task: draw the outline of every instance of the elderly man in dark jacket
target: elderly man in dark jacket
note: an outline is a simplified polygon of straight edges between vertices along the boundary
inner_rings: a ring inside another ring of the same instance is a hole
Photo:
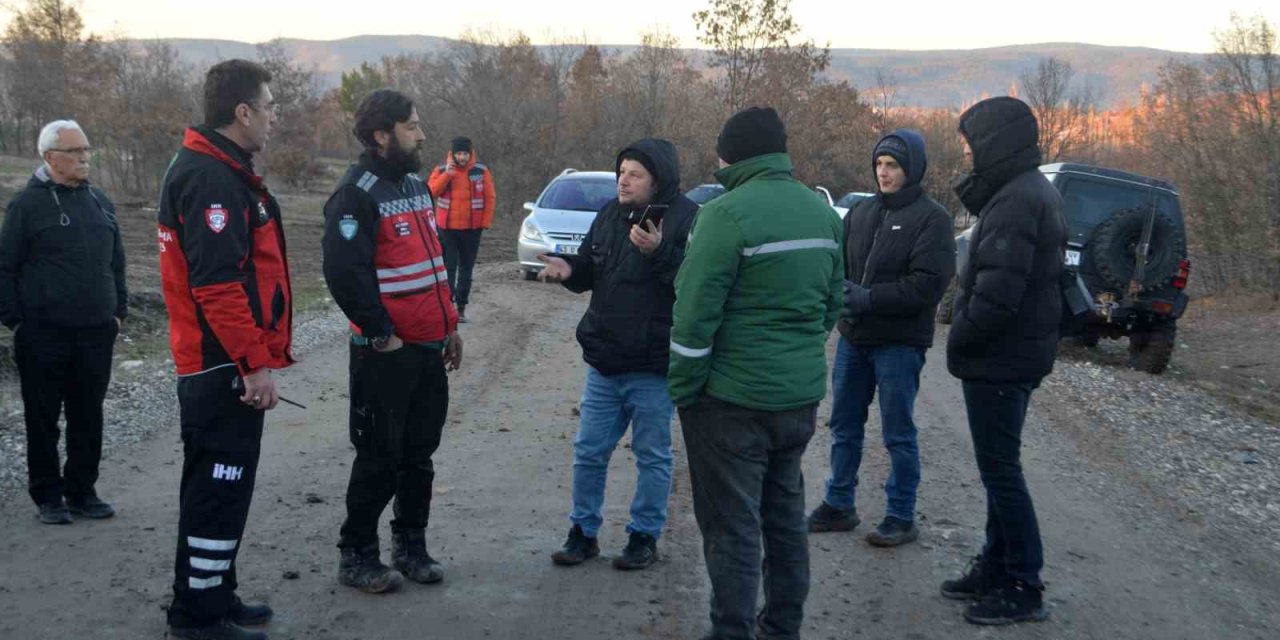
[[[644,569],[657,560],[656,542],[666,522],[672,468],[671,425],[674,408],[666,387],[675,282],[697,206],[679,192],[679,167],[675,147],[666,140],[643,139],[627,147],[617,156],[618,197],[606,204],[594,220],[577,255],[539,255],[546,266],[539,278],[562,283],[573,292],[593,291],[589,306],[576,331],[588,369],[581,405],[581,422],[574,446],[572,527],[563,548],[553,554],[553,562],[573,566],[600,553],[596,536],[603,522],[602,511],[608,464],[614,448],[630,423],[639,478],[632,503],[628,545],[613,564],[617,569]]]
[[[879,140],[871,159],[878,183],[878,196],[864,200],[846,215],[844,222],[845,270],[845,304],[832,379],[833,386],[831,472],[824,501],[808,517],[811,532],[849,530],[859,523],[854,503],[868,409],[878,391],[884,444],[891,458],[891,472],[885,486],[887,497],[886,517],[866,538],[875,546],[896,546],[918,539],[914,511],[921,470],[913,410],[926,351],[934,343],[934,311],[955,271],[955,247],[951,218],[943,207],[925,194],[921,182],[928,166],[924,139],[917,131],[902,128]]]
[[[71,524],[71,513],[92,518],[108,518],[115,510],[96,495],[103,431],[103,403],[110,378],[113,349],[118,330],[128,311],[124,252],[114,206],[105,194],[87,181],[91,149],[82,128],[72,120],[48,123],[40,134],[38,145],[44,163],[7,207],[0,239],[0,322],[14,330],[15,356],[21,381],[27,437],[29,493],[38,506],[41,521],[48,524]],[[67,458],[64,472],[59,472],[59,416],[65,406],[67,425]]]
[[[1045,619],[1040,574],[1043,558],[1037,520],[1020,465],[1021,434],[1031,393],[1051,370],[1055,358],[1061,312],[1060,277],[1067,234],[1060,196],[1038,169],[1041,159],[1036,118],[1024,102],[1003,96],[979,102],[961,115],[960,128],[973,169],[956,184],[956,192],[967,209],[979,217],[972,230],[967,262],[954,307],[954,320],[947,346],[949,371],[961,379],[979,471],[987,496],[986,545],[964,577],[942,583],[943,596],[980,600],[965,612],[966,620],[979,624],[1000,624]]]

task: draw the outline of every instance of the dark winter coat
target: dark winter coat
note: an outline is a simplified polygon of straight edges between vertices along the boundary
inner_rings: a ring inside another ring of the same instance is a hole
[[[978,103],[963,115],[959,126],[973,153],[974,171],[956,185],[956,191],[968,210],[978,216],[971,235],[965,272],[961,274],[948,344],[948,368],[957,378],[990,381],[1036,381],[1049,374],[1055,361],[1061,315],[1060,273],[1063,267],[1067,231],[1059,194],[1038,170],[1041,156],[1037,141],[1038,132],[1035,118],[1025,104],[1013,98],[996,98]]]
[[[895,344],[928,347],[933,343],[935,309],[955,273],[955,245],[951,218],[943,207],[924,193],[920,185],[927,167],[924,140],[915,131],[899,130],[885,137],[897,137],[905,143],[909,156],[903,167],[907,174],[906,185],[897,192],[866,199],[849,211],[844,220],[845,278],[870,289],[870,308],[862,314],[843,318],[837,327],[845,339],[854,345],[871,346]]]
[[[646,155],[655,174],[657,190],[652,202],[669,205],[662,219],[662,242],[652,255],[644,256],[629,238],[631,224],[627,221],[632,208],[620,204],[616,198],[608,202],[596,216],[576,255],[560,255],[572,266],[572,275],[563,285],[574,292],[592,291],[591,301],[577,328],[577,338],[583,349],[584,361],[605,375],[636,372],[647,372],[666,375],[668,368],[675,278],[684,257],[685,246],[698,205],[683,195],[679,187],[679,167],[675,147],[665,140],[642,139],[622,151],[634,150]]]

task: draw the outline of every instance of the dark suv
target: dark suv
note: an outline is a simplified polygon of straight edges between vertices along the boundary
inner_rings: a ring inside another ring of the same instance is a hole
[[[1189,302],[1185,290],[1190,269],[1186,251],[1185,226],[1176,190],[1169,182],[1112,169],[1079,164],[1057,163],[1039,168],[1063,196],[1069,243],[1064,257],[1069,273],[1075,276],[1079,299],[1089,305],[1090,311],[1063,321],[1063,335],[1093,347],[1103,337],[1115,339],[1129,337],[1130,366],[1154,374],[1162,373],[1168,365],[1175,345],[1176,323]],[[958,266],[961,271],[967,258],[968,230],[957,237]],[[950,293],[939,310],[939,321],[950,323]]]

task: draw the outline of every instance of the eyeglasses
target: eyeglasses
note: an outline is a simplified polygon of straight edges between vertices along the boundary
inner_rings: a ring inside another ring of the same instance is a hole
[[[48,150],[74,155],[83,155],[90,154],[95,150],[91,147],[86,146],[82,147],[76,147],[64,149],[54,148]]]
[[[267,111],[278,117],[281,111],[279,103],[272,102],[264,104],[256,103],[251,103],[252,107],[260,111]]]

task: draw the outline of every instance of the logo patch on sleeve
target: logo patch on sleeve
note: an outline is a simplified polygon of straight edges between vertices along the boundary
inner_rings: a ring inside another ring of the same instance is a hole
[[[226,228],[228,221],[228,211],[220,204],[212,204],[205,211],[207,226],[216,233],[220,233]]]
[[[348,215],[343,217],[338,223],[340,235],[346,240],[350,241],[355,237],[358,231],[358,221],[351,216]]]

